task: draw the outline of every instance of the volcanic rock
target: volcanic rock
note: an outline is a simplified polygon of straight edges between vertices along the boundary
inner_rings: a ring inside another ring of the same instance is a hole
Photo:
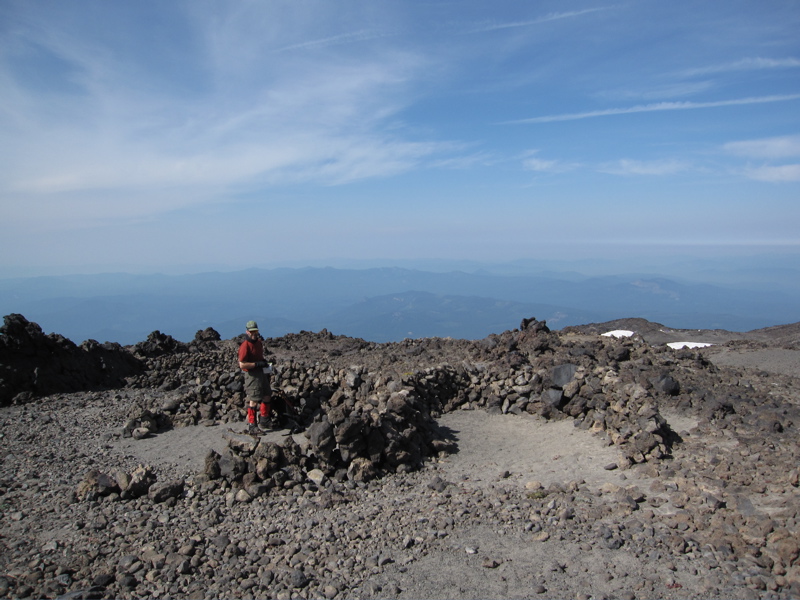
[[[236,357],[237,340],[219,340],[209,331],[187,346],[155,333],[143,345],[122,350],[142,367],[112,389],[91,386],[84,392],[44,394],[28,385],[20,356],[3,363],[5,389],[19,403],[4,407],[0,417],[4,454],[0,469],[0,501],[4,506],[0,593],[10,597],[327,597],[437,597],[445,587],[459,597],[526,597],[532,594],[597,597],[796,597],[799,590],[797,428],[800,418],[797,376],[739,366],[718,366],[713,360],[775,350],[760,341],[677,351],[645,341],[646,335],[616,340],[585,331],[553,332],[534,318],[516,329],[475,341],[436,339],[377,344],[330,334],[303,332],[265,341],[276,371],[273,384],[288,402],[282,409],[305,431],[277,430],[244,436],[244,400]],[[520,438],[482,438],[489,421],[523,425],[540,437],[557,430],[560,449],[538,457],[520,452]],[[49,337],[13,317],[2,345],[16,350]],[[209,433],[223,445],[191,455],[175,440],[182,431],[199,438]],[[473,416],[475,431],[447,429],[445,416]],[[482,457],[455,468],[460,453],[477,443]],[[85,355],[86,349],[61,343],[64,364]]]
[[[144,364],[119,344],[111,343],[100,344],[93,340],[88,340],[79,346],[58,334],[45,335],[39,325],[27,321],[22,315],[12,314],[4,317],[4,323],[0,330],[0,406],[6,405],[16,399],[19,403],[31,401],[36,397],[57,393],[111,388],[125,386],[125,378],[139,374],[144,370]]]

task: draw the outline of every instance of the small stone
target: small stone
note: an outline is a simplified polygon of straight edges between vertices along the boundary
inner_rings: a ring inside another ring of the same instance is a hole
[[[257,583],[257,581],[253,578],[248,578],[241,582],[240,586],[242,590],[249,590],[253,588]]]
[[[309,579],[302,571],[298,569],[294,569],[289,573],[288,582],[293,588],[302,588],[309,584]]]
[[[365,583],[364,588],[368,595],[368,597],[376,598],[382,590],[382,586],[377,583],[373,581],[369,581]]]
[[[442,492],[446,489],[449,484],[449,482],[442,480],[439,476],[435,476],[427,485],[428,488],[438,492]]]
[[[43,572],[39,570],[35,570],[27,573],[24,578],[24,580],[26,583],[34,585],[39,583],[43,578]]]
[[[326,477],[324,473],[319,469],[311,469],[307,474],[307,476],[315,485],[320,486],[325,481]]]
[[[128,575],[123,575],[118,579],[118,583],[122,588],[131,589],[135,588],[138,584],[138,583],[134,575],[126,574]]]
[[[110,574],[106,573],[102,573],[94,577],[92,581],[92,587],[99,587],[104,588],[111,584],[114,580],[114,576]]]

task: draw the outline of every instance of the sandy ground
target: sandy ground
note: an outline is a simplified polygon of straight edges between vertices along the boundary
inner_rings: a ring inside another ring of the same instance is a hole
[[[176,474],[187,478],[203,472],[207,453],[211,450],[221,453],[227,446],[229,438],[243,436],[246,423],[226,424],[210,426],[196,426],[176,428],[142,439],[124,438],[118,439],[111,444],[111,452],[134,457],[142,464],[154,466],[164,466],[175,470]],[[282,445],[289,431],[270,431],[264,438]],[[294,437],[301,445],[308,442],[301,433]]]
[[[441,477],[450,481],[469,481],[474,484],[488,485],[502,479],[523,484],[537,480],[545,487],[554,482],[585,481],[596,486],[610,481],[619,482],[619,475],[604,467],[617,463],[617,449],[603,444],[599,438],[585,431],[575,428],[571,419],[551,422],[529,415],[490,415],[482,411],[458,411],[441,416],[439,425],[451,430],[459,446],[459,451],[440,463]]]
[[[451,481],[468,481],[475,485],[488,485],[502,479],[524,484],[530,481],[540,481],[545,487],[553,482],[583,481],[599,485],[606,482],[619,480],[619,474],[604,468],[617,460],[617,449],[603,444],[598,437],[574,427],[571,419],[551,422],[529,415],[490,415],[483,411],[458,411],[442,416],[438,421],[457,441],[458,451],[439,464],[440,476]],[[176,428],[145,439],[121,438],[111,444],[111,452],[134,457],[143,464],[168,466],[187,476],[203,471],[205,455],[212,449],[221,453],[226,447],[228,438],[235,437],[245,429],[244,424]],[[282,445],[288,430],[267,433],[264,438]],[[302,445],[308,442],[302,434],[295,434],[295,440]]]
[[[800,351],[780,348],[744,349],[724,347],[712,347],[705,351],[709,358],[715,365],[755,369],[795,377],[800,377]]]
[[[541,541],[533,534],[521,532],[512,522],[501,528],[496,521],[465,530],[455,530],[438,552],[431,552],[403,570],[388,570],[384,578],[389,589],[395,584],[403,591],[402,598],[438,598],[442,599],[564,597],[615,598],[641,581],[643,571],[649,573],[656,581],[683,581],[686,588],[698,589],[697,577],[687,571],[672,572],[666,562],[652,564],[624,549],[610,553],[582,543],[556,539]],[[503,490],[523,488],[531,482],[568,484],[575,481],[588,489],[650,485],[651,481],[632,471],[607,470],[605,466],[616,463],[617,449],[603,443],[600,437],[574,427],[572,419],[550,422],[531,416],[489,415],[482,411],[459,411],[442,416],[440,425],[449,428],[458,440],[459,451],[427,468],[433,473],[463,490],[478,487],[497,497]],[[697,424],[692,418],[669,414],[675,429],[690,429]],[[487,569],[487,562],[498,566]]]
[[[634,472],[605,469],[617,461],[617,449],[603,443],[600,437],[574,427],[571,419],[551,422],[529,415],[491,415],[483,411],[463,410],[441,416],[438,424],[449,431],[457,441],[459,451],[426,466],[429,475],[456,484],[459,490],[479,488],[499,493],[510,488],[522,489],[532,481],[547,487],[552,483],[584,482],[592,488],[608,484],[626,486],[639,482]],[[619,590],[620,581],[608,579],[608,553],[585,552],[575,543],[532,543],[530,533],[524,539],[487,524],[454,532],[440,547],[408,565],[391,565],[375,581],[386,590],[402,590],[399,598],[530,598],[536,591],[543,572],[568,564],[570,573],[579,573],[586,579],[578,585],[592,592],[592,598],[613,597]],[[208,448],[223,450],[227,437],[236,436],[227,425],[208,427],[190,427],[172,430],[144,440],[121,439],[112,444],[112,451],[135,457],[142,463],[167,466],[189,475],[201,471]],[[641,561],[624,551],[615,552],[617,564],[612,567],[622,573],[642,571]],[[267,438],[280,443],[286,432],[273,432]],[[576,589],[565,573],[562,591]],[[494,561],[500,566],[492,569],[485,568],[485,561]],[[244,424],[236,424],[233,430],[244,430]],[[296,438],[301,443],[303,437],[300,433]]]
[[[597,550],[596,546],[567,541],[536,542],[530,534],[500,529],[497,522],[453,532],[440,547],[407,566],[391,565],[375,580],[386,590],[396,590],[395,598],[511,598],[558,597],[615,598],[651,572],[654,581],[669,582],[686,590],[703,590],[703,574],[684,566],[672,571],[662,562],[646,560],[623,548],[612,553]],[[536,480],[546,487],[551,483],[585,482],[586,487],[650,485],[633,470],[606,469],[617,461],[617,449],[603,443],[602,438],[575,427],[571,419],[549,422],[531,415],[490,415],[483,411],[460,410],[440,417],[439,425],[448,430],[458,443],[458,452],[425,466],[429,474],[456,484],[460,490],[475,488],[499,490],[514,488],[519,489]],[[245,423],[207,427],[193,427],[171,430],[145,440],[119,439],[112,441],[109,451],[132,457],[144,464],[161,465],[187,477],[202,471],[208,449],[224,450],[228,437],[240,435]],[[781,349],[740,349],[718,347],[707,351],[715,364],[800,376],[800,352]],[[697,423],[690,417],[674,412],[663,413],[675,432],[690,431]],[[267,438],[281,444],[288,432],[271,432]],[[300,433],[294,437],[301,445],[307,442]],[[589,594],[575,596],[575,590],[586,590]],[[498,565],[487,570],[486,561]]]

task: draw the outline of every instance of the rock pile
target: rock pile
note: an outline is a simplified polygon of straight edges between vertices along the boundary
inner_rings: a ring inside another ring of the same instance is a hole
[[[408,577],[434,554],[457,570],[474,555],[474,567],[515,577],[521,588],[497,587],[492,595],[575,595],[574,582],[584,578],[602,596],[683,597],[791,597],[800,591],[797,424],[800,420],[796,379],[714,366],[702,351],[651,347],[638,337],[621,339],[553,332],[533,318],[516,329],[475,341],[435,339],[376,344],[323,332],[293,334],[265,341],[276,369],[275,389],[293,404],[305,432],[277,442],[231,433],[226,449],[208,451],[204,468],[188,473],[140,463],[132,456],[107,456],[113,441],[127,435],[141,442],[171,427],[241,423],[243,416],[242,382],[236,365],[237,340],[221,340],[209,329],[185,345],[155,331],[145,343],[123,350],[141,370],[128,371],[123,387],[114,390],[44,396],[37,402],[6,407],[2,415],[3,461],[0,465],[0,498],[4,536],[0,541],[0,595],[17,597],[272,596],[281,598],[400,597],[436,594]],[[523,486],[501,473],[490,489],[437,476],[459,442],[436,422],[442,414],[457,410],[481,411],[502,418],[566,419],[619,451],[618,461],[605,467],[621,474],[620,484],[593,488],[580,481]],[[21,348],[45,343],[36,325],[7,326],[2,344]],[[540,552],[549,569],[518,571],[501,553]],[[689,432],[670,421],[675,414],[696,423]],[[4,379],[16,398],[20,379]],[[625,472],[639,483],[625,485]]]
[[[524,412],[552,419],[574,418],[579,426],[604,436],[620,448],[620,468],[667,456],[674,436],[658,410],[658,398],[679,393],[679,384],[670,373],[675,366],[672,356],[631,340],[602,339],[591,342],[566,342],[533,318],[523,323],[524,329],[475,341],[434,339],[380,345],[333,336],[327,332],[295,334],[266,342],[276,366],[276,386],[298,410],[297,418],[307,429],[309,443],[302,468],[317,468],[330,477],[349,472],[363,478],[418,468],[425,459],[456,447],[435,427],[435,416],[460,408],[483,408],[490,412],[518,414]],[[161,410],[171,425],[240,421],[243,384],[235,366],[236,340],[207,344],[201,353],[184,346],[172,352],[148,353],[145,373],[128,381],[131,387],[173,390],[178,394]],[[244,444],[240,456],[253,474],[256,462],[249,459],[255,450]],[[687,355],[693,365],[699,358]]]
[[[548,419],[574,418],[578,426],[604,436],[620,448],[619,468],[668,456],[674,436],[658,409],[659,398],[678,395],[681,388],[672,371],[688,368],[683,363],[709,368],[697,354],[684,353],[679,361],[667,350],[650,348],[639,340],[603,338],[580,342],[563,340],[542,322],[526,318],[518,329],[477,341],[432,339],[379,345],[322,332],[293,334],[281,340],[266,340],[277,369],[276,386],[297,410],[296,419],[307,429],[310,445],[299,467],[320,469],[325,475],[343,477],[343,472],[364,479],[386,473],[419,468],[426,459],[455,448],[452,440],[445,439],[435,425],[435,416],[459,408],[483,408],[491,412],[536,414]],[[157,331],[131,349],[127,364],[145,367],[141,373],[127,376],[127,386],[175,392],[162,406],[133,406],[125,434],[142,437],[167,427],[240,421],[243,402],[242,380],[235,361],[238,340],[221,341],[214,330],[199,331],[192,344],[183,344]],[[35,325],[7,316],[6,347],[42,346],[51,340]],[[64,348],[56,361],[64,373],[70,357],[77,361],[85,355],[61,337],[58,341]],[[254,474],[257,460],[249,460],[254,450],[243,444],[240,458]],[[109,348],[107,352],[126,353],[122,348]]]

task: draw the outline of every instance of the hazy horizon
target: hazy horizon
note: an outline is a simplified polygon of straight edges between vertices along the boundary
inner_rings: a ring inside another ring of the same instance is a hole
[[[247,264],[222,263],[142,265],[133,263],[110,265],[76,265],[71,268],[44,265],[27,267],[0,264],[0,279],[118,273],[144,275],[186,275],[213,272],[236,272],[248,269],[313,268],[366,269],[396,267],[436,272],[460,270],[471,272],[484,269],[494,272],[517,272],[529,274],[550,270],[563,273],[574,271],[586,276],[623,274],[636,272],[676,276],[687,266],[726,264],[729,268],[737,265],[743,268],[765,268],[774,263],[800,268],[800,245],[769,244],[751,245],[675,245],[610,243],[599,245],[572,244],[568,245],[550,244],[536,255],[493,260],[473,258],[426,258],[334,257],[311,259],[286,259],[260,262],[252,261]]]
[[[270,338],[302,330],[322,330],[377,341],[397,341],[406,337],[452,337],[476,339],[517,327],[522,318],[545,320],[553,328],[626,318],[643,318],[678,329],[723,329],[745,331],[800,321],[800,263],[797,252],[736,256],[621,257],[616,261],[596,258],[567,261],[526,260],[501,263],[465,261],[428,261],[424,263],[359,261],[355,264],[221,270],[187,274],[148,274],[116,273],[0,278],[0,306],[4,315],[19,312],[48,332],[62,334],[78,343],[86,339],[132,344],[143,340],[156,329],[183,341],[191,341],[196,332],[211,326],[227,338],[240,334],[243,323],[255,317]]]

